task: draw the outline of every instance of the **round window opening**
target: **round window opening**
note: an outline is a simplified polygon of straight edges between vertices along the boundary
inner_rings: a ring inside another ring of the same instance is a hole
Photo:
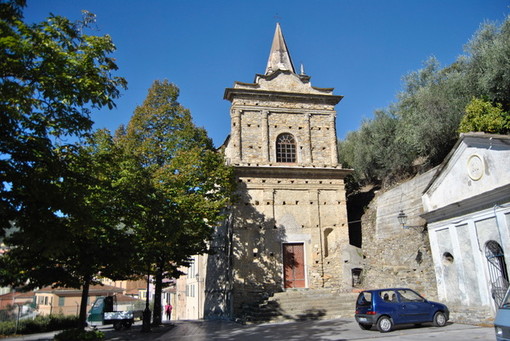
[[[454,259],[453,255],[451,253],[447,252],[443,253],[443,258],[442,258],[444,266],[445,265],[449,265],[453,263]]]

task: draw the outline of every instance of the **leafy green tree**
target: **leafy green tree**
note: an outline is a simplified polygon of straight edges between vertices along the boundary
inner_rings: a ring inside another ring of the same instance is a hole
[[[11,250],[1,260],[1,282],[33,287],[52,284],[76,287],[87,284],[88,277],[103,268],[90,259],[86,253],[87,245],[103,245],[94,238],[103,233],[105,238],[123,238],[106,233],[105,216],[97,204],[103,205],[100,188],[104,185],[99,177],[103,169],[88,166],[94,157],[82,147],[68,141],[85,137],[92,128],[91,112],[95,109],[114,106],[114,101],[119,95],[119,89],[126,86],[125,80],[111,75],[118,67],[109,55],[115,48],[109,36],[92,36],[84,33],[95,17],[86,12],[84,19],[74,22],[59,16],[51,16],[44,22],[33,24],[23,23],[24,0],[0,1],[0,119],[0,181],[0,235],[14,226],[16,231],[4,240]],[[82,305],[81,317],[83,321],[86,304]],[[90,247],[91,252],[100,250]]]
[[[232,171],[226,164],[222,154],[214,150],[212,142],[208,137],[205,130],[194,125],[190,112],[178,103],[179,89],[174,85],[166,81],[154,81],[143,104],[137,108],[127,127],[118,131],[117,140],[127,154],[138,160],[140,166],[147,175],[149,182],[144,185],[135,199],[140,211],[136,224],[138,237],[144,247],[144,254],[141,260],[154,271],[156,279],[156,294],[154,304],[154,324],[161,323],[161,283],[164,276],[175,277],[178,267],[189,264],[192,255],[207,252],[207,242],[213,232],[213,226],[223,218],[223,213],[230,202],[233,190]]]
[[[466,74],[466,81],[467,85],[471,90],[471,97],[484,98],[493,103],[500,103],[504,111],[510,111],[510,71],[510,30],[510,16],[507,16],[505,21],[500,25],[493,23],[484,23],[465,47],[467,53],[466,60],[467,71]]]
[[[54,225],[51,231],[42,230],[40,225],[22,217],[14,223],[19,227],[5,241],[12,247],[0,260],[2,281],[30,289],[47,285],[83,288],[80,310],[80,326],[85,324],[88,291],[90,284],[99,283],[100,276],[116,279],[129,277],[132,273],[128,257],[136,251],[131,228],[122,222],[128,208],[127,201],[123,196],[122,186],[117,186],[121,180],[121,160],[122,154],[115,151],[113,141],[106,132],[100,131],[92,136],[89,144],[60,149],[57,153],[66,169],[65,176],[56,186],[58,192],[66,201],[61,207],[62,211],[52,221]]]
[[[395,138],[395,134],[398,122],[392,108],[385,110],[379,110],[374,113],[374,118],[369,120],[364,120],[360,129],[354,132],[350,132],[345,141],[339,142],[339,158],[343,165],[354,169],[354,180],[362,184],[378,182],[387,175],[392,172],[392,168],[401,169],[406,162],[400,160],[399,156],[403,149]]]
[[[83,34],[93,18],[89,13],[82,21],[72,22],[63,17],[51,16],[47,21],[36,24],[27,24],[22,21],[23,0],[0,2],[0,92],[0,129],[3,133],[0,137],[0,175],[2,183],[0,190],[0,231],[10,227],[12,221],[21,214],[33,216],[33,220],[48,220],[50,231],[54,214],[62,204],[60,197],[53,188],[61,177],[59,159],[55,154],[57,144],[62,145],[70,135],[80,137],[91,129],[93,123],[90,117],[91,110],[106,106],[113,107],[115,98],[119,96],[118,87],[125,87],[125,80],[111,75],[117,68],[113,59],[108,56],[115,48],[109,36],[100,37]]]
[[[460,123],[459,130],[460,133],[471,132],[480,132],[504,134],[508,134],[510,131],[510,113],[503,111],[501,104],[492,105],[492,103],[474,97],[471,102],[466,106],[465,115]]]
[[[466,55],[460,57],[452,64],[443,68],[433,56],[426,61],[423,68],[405,76],[403,89],[399,94],[395,103],[381,111],[389,115],[389,120],[379,112],[375,114],[373,119],[365,120],[359,130],[348,135],[345,141],[341,141],[339,146],[340,154],[343,163],[355,169],[355,175],[359,182],[373,182],[394,181],[403,176],[410,176],[439,164],[451,149],[458,137],[459,131],[480,130],[503,133],[508,133],[506,113],[510,112],[510,33],[510,16],[500,25],[485,23],[465,47]],[[484,99],[489,102],[472,101],[473,97]],[[490,103],[497,103],[494,108]]]
[[[409,167],[412,163],[424,165],[426,168],[436,165],[442,161],[456,141],[458,126],[463,115],[463,109],[467,103],[469,98],[462,84],[463,64],[455,64],[449,67],[441,69],[438,62],[435,58],[430,58],[425,64],[424,68],[408,75],[404,78],[405,84],[404,90],[399,94],[399,100],[396,106],[396,113],[399,119],[396,136],[403,151],[407,152]]]

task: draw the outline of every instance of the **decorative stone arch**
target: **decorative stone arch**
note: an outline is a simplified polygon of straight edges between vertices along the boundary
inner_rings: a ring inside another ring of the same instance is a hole
[[[281,163],[297,163],[297,145],[296,140],[293,134],[289,133],[282,133],[277,136],[275,143],[276,157],[276,162]]]
[[[485,254],[488,264],[489,276],[491,295],[495,302],[496,306],[499,306],[503,300],[504,296],[509,285],[508,269],[507,267],[503,250],[500,244],[494,240],[490,240],[485,245]]]

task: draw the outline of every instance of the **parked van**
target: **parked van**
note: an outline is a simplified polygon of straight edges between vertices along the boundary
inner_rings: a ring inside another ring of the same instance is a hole
[[[499,308],[497,312],[496,318],[494,323],[496,335],[496,339],[499,341],[510,341],[510,288],[509,288],[502,303]]]

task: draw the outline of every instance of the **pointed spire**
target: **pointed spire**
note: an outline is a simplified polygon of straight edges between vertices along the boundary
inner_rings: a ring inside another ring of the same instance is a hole
[[[294,67],[283,36],[279,23],[277,23],[272,45],[267,65],[265,74],[268,75],[278,70],[286,70],[295,73]]]

